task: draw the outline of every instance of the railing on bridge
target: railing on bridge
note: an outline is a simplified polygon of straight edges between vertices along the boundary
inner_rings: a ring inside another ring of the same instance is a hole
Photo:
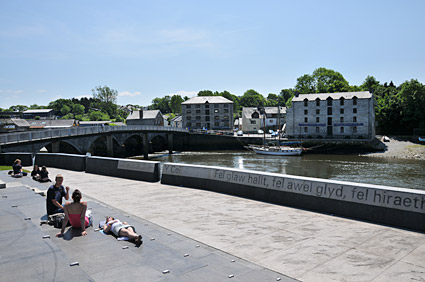
[[[61,129],[46,129],[42,130],[21,132],[13,133],[6,133],[0,134],[0,145],[7,144],[25,142],[56,138],[72,136],[87,135],[105,133],[109,132],[130,131],[138,131],[161,132],[179,132],[188,133],[189,131],[185,128],[168,127],[160,126],[138,125],[131,125],[129,126],[107,126],[85,127],[76,127]]]

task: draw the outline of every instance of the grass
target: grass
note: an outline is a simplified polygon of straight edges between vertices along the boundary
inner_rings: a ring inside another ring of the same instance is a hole
[[[0,170],[9,170],[7,171],[12,170],[13,170],[12,167],[13,166],[0,166]],[[30,173],[31,172],[25,169],[23,169],[23,173],[24,172]]]

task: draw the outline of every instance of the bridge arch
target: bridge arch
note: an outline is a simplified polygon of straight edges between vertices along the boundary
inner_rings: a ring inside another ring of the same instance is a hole
[[[114,136],[110,136],[102,135],[94,139],[91,143],[88,151],[93,155],[98,156],[105,156],[112,155],[108,152],[112,149],[113,155],[120,155],[121,151],[123,150],[121,145],[116,139]],[[112,148],[108,148],[108,138],[111,138],[112,144]]]
[[[143,140],[142,136],[139,135],[141,134],[136,134],[129,136],[123,143],[122,147],[123,147],[125,151],[125,157],[136,156],[143,155]]]

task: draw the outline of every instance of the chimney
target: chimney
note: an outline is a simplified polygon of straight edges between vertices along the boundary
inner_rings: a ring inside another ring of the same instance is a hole
[[[142,120],[143,118],[143,109],[140,109],[139,112],[139,119]]]

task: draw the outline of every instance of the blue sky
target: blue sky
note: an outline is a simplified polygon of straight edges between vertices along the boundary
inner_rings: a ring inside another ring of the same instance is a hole
[[[54,99],[90,96],[92,87],[106,85],[119,91],[118,104],[149,105],[153,98],[176,94],[192,96],[201,90],[227,91],[239,96],[249,89],[254,89],[265,96],[269,93],[279,93],[281,89],[294,87],[297,78],[306,73],[310,74],[320,66],[341,72],[351,85],[360,85],[369,74],[384,82],[393,81],[396,85],[413,78],[425,83],[425,0],[388,1],[325,1],[266,1],[218,1],[60,1],[46,0],[42,1],[0,0],[0,107],[5,108],[19,104],[29,105],[33,104],[46,105]]]

